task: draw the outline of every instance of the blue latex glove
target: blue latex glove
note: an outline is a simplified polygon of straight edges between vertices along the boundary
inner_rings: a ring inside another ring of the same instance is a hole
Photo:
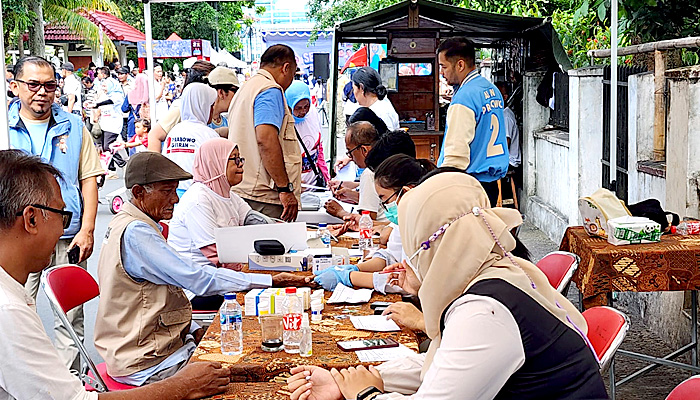
[[[326,290],[333,291],[339,282],[348,287],[352,287],[352,284],[350,280],[350,272],[359,271],[358,267],[354,265],[337,265],[315,273],[314,281],[320,285]]]

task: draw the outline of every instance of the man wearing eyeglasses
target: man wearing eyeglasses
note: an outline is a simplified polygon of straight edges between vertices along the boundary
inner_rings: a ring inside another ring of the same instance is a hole
[[[9,124],[10,146],[30,154],[37,155],[60,171],[63,177],[59,182],[66,211],[72,213],[72,219],[65,225],[63,234],[57,244],[51,265],[69,264],[68,251],[76,246],[79,250],[78,262],[81,267],[87,268],[86,260],[92,254],[94,239],[93,234],[98,201],[96,177],[103,173],[94,144],[80,117],[62,110],[54,101],[57,84],[53,65],[43,58],[30,56],[19,60],[14,69],[16,79],[9,85],[16,97],[9,106]],[[70,368],[79,370],[78,350],[65,327],[55,318],[56,347],[63,362]],[[83,311],[81,306],[69,311],[68,317],[75,330],[83,339]],[[37,297],[40,274],[35,273],[30,275],[25,286],[33,298]]]

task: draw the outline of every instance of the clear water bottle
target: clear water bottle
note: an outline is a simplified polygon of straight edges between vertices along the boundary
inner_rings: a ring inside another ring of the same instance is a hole
[[[683,221],[678,224],[680,225],[671,228],[671,233],[677,233],[681,235],[696,235],[700,234],[700,221]]]
[[[288,353],[299,353],[302,333],[301,328],[303,309],[303,300],[296,293],[296,288],[290,287],[285,289],[285,297],[283,301],[283,329],[284,327],[283,338],[284,350]]]
[[[300,356],[304,357],[308,357],[312,356],[312,331],[310,327],[310,323],[308,313],[303,313],[302,318],[301,329],[302,333],[300,345]]]
[[[241,307],[236,300],[236,293],[227,293],[224,297],[224,302],[221,307],[220,312],[221,334],[221,350],[224,355],[237,355],[242,353],[243,349],[242,313]]]
[[[325,247],[331,247],[331,235],[327,227],[327,223],[319,223],[318,238],[320,238]]]
[[[373,222],[370,216],[370,212],[366,210],[362,210],[362,215],[359,222],[359,249],[365,253],[369,251],[373,246],[372,239],[372,234]]]

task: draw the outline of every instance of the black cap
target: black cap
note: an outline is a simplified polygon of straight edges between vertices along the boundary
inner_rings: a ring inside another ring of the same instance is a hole
[[[130,73],[130,69],[127,67],[120,67],[117,71],[118,74],[128,74]]]
[[[125,186],[130,189],[135,185],[143,185],[158,182],[175,180],[179,181],[193,179],[192,175],[184,170],[175,163],[160,153],[148,151],[137,153],[130,158],[126,166],[125,175]]]

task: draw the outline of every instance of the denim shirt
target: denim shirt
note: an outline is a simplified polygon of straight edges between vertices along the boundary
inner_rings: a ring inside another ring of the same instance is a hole
[[[66,204],[66,210],[71,211],[73,215],[70,226],[65,230],[62,239],[74,237],[80,229],[83,209],[83,202],[79,180],[79,171],[84,125],[79,116],[65,112],[56,104],[52,104],[50,120],[44,145],[38,154],[44,162],[50,163],[61,172],[63,179],[58,179],[63,199]],[[10,147],[14,149],[19,149],[31,154],[32,144],[30,135],[19,115],[21,104],[17,99],[10,104],[8,112]]]

